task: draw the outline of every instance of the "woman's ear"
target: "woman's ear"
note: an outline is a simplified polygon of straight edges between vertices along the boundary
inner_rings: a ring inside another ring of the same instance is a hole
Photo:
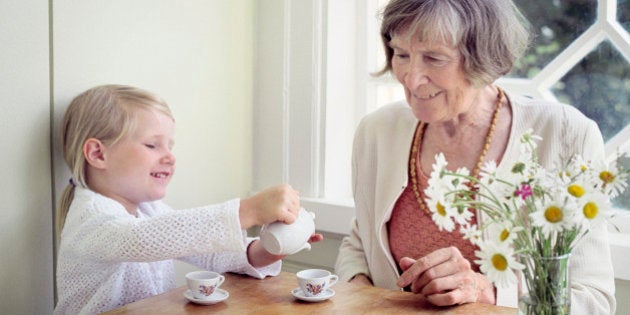
[[[102,169],[105,168],[105,164],[104,151],[105,148],[103,144],[100,140],[94,138],[90,138],[85,141],[83,148],[83,153],[86,160],[89,165],[98,169]]]

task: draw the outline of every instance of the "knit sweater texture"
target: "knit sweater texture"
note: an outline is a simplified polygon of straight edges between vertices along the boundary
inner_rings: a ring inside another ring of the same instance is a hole
[[[76,187],[74,198],[70,207],[62,233],[58,252],[57,271],[58,302],[54,314],[97,314],[120,306],[174,289],[176,285],[173,259],[179,259],[201,268],[221,273],[230,272],[245,274],[258,278],[280,273],[281,261],[256,270],[248,262],[246,251],[248,244],[255,239],[247,237],[245,231],[241,229],[238,213],[241,200],[235,199],[219,204],[184,210],[174,210],[161,201],[149,202],[140,204],[137,217],[132,215],[118,202],[88,189]]]

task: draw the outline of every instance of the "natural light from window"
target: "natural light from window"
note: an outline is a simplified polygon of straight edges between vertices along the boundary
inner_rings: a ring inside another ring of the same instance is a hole
[[[607,144],[607,155],[612,159],[615,147],[630,148],[630,44],[628,32],[630,28],[630,1],[622,0],[553,0],[516,0],[515,2],[530,21],[536,35],[532,46],[509,75],[499,80],[498,84],[510,91],[570,104],[598,123]],[[352,135],[346,134],[352,131],[362,116],[378,107],[405,98],[401,86],[390,75],[375,77],[370,74],[380,70],[385,61],[379,35],[379,24],[378,13],[389,0],[366,0],[356,9],[357,15],[365,14],[365,25],[360,24],[355,31],[361,34],[355,37],[357,47],[349,50],[359,56],[354,72],[357,83],[347,92],[354,91],[359,95],[352,99],[357,105],[344,115],[339,115],[336,105],[327,104],[327,120],[325,194],[326,199],[351,200],[350,167]],[[347,25],[347,21],[336,20],[332,11],[337,9],[334,0],[329,5],[329,24],[328,69],[335,65],[335,56],[330,54],[338,51],[341,41],[348,41],[350,34],[330,30],[338,30],[342,26],[334,24]],[[614,200],[616,208],[630,209],[630,188],[624,195]],[[328,93],[334,93],[337,84],[335,78],[328,77]],[[349,36],[334,40],[332,36]],[[625,159],[626,168],[630,165],[629,159]],[[332,50],[331,41],[336,44]],[[336,67],[334,73],[340,73]]]

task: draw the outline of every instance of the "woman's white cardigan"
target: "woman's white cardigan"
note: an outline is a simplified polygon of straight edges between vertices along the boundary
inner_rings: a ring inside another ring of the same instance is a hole
[[[417,121],[405,102],[399,102],[384,107],[366,116],[361,122],[355,134],[352,159],[353,187],[356,213],[351,225],[351,234],[342,241],[336,264],[336,271],[343,280],[348,280],[355,275],[361,273],[369,275],[376,286],[397,289],[396,281],[399,275],[389,247],[386,224],[390,218],[393,207],[408,182],[407,169],[410,146]],[[509,142],[499,168],[510,167],[519,155],[519,136],[529,128],[544,139],[537,148],[540,162],[544,167],[550,167],[568,159],[575,154],[581,154],[585,159],[602,158],[604,153],[603,139],[596,124],[571,106],[552,103],[521,97],[510,97],[513,118]],[[616,308],[614,278],[606,226],[602,224],[592,230],[575,246],[570,262],[573,314],[613,314]],[[497,290],[497,304],[516,307],[517,303],[517,287]]]

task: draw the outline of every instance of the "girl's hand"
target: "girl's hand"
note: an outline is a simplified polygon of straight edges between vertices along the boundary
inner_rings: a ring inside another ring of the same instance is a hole
[[[323,235],[318,233],[315,233],[311,235],[308,241],[310,243],[315,243],[323,240]]]
[[[247,253],[248,261],[253,267],[258,268],[266,266],[271,264],[286,257],[285,255],[274,255],[266,251],[259,240],[255,240],[247,247]]]
[[[441,306],[460,304],[471,302],[479,302],[495,304],[494,287],[484,275],[474,272],[471,268],[470,262],[462,256],[461,252],[454,246],[437,250],[417,260],[406,257],[401,259],[400,265],[404,272],[399,278],[397,284],[401,288],[411,285],[412,292],[424,295],[430,303]]]
[[[289,185],[279,185],[267,189],[248,198],[241,199],[239,214],[242,229],[246,229],[252,226],[265,224],[277,221],[289,224],[294,222],[300,209],[299,192],[295,190]]]

